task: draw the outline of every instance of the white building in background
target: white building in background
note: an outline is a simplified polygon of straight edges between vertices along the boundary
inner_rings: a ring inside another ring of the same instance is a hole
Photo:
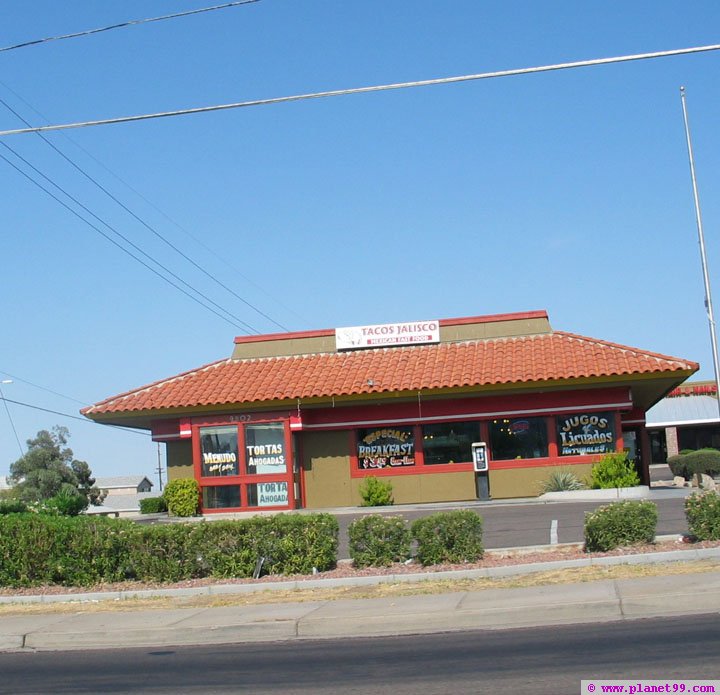
[[[140,501],[145,498],[156,496],[152,494],[153,483],[145,476],[138,475],[134,476],[104,477],[97,477],[95,485],[108,493],[102,505],[92,506],[87,510],[87,514],[105,514],[115,516],[132,516],[140,513]]]
[[[720,414],[718,409],[717,388],[713,382],[687,382],[674,390],[646,412],[646,426],[650,439],[653,463],[660,463],[683,450],[695,450],[708,447],[720,449]]]

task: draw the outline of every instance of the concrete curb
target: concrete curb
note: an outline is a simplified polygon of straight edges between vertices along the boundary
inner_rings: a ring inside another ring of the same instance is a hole
[[[720,547],[712,548],[691,549],[619,556],[596,557],[471,569],[340,578],[315,579],[237,584],[216,584],[198,587],[117,591],[38,595],[0,596],[0,605],[17,604],[40,604],[118,601],[140,598],[182,597],[246,594],[251,593],[351,586],[369,586],[382,584],[413,583],[428,581],[487,578],[514,576],[564,569],[593,566],[608,566],[630,564],[655,564],[671,562],[687,562],[720,558]]]
[[[12,617],[0,624],[0,651],[66,650],[141,647],[166,647],[195,644],[218,644],[430,633],[477,629],[492,630],[522,627],[630,620],[653,617],[720,612],[720,570],[701,574],[600,581],[586,583],[401,597],[209,608],[119,612],[79,612],[54,616],[43,615]]]

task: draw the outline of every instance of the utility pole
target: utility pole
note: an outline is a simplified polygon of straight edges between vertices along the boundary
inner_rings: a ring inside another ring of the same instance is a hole
[[[161,453],[160,442],[157,442],[157,454],[158,460],[157,471],[159,486],[159,492],[162,492],[163,488],[162,468]]]
[[[694,199],[696,219],[705,292],[705,306],[709,322],[712,351],[717,392],[718,410],[720,415],[720,369],[718,357],[716,330],[712,304],[709,276],[706,255],[702,220],[696,179],[694,159],[689,126],[686,102],[685,87],[681,85],[680,90],[684,121],[690,168],[691,177]]]

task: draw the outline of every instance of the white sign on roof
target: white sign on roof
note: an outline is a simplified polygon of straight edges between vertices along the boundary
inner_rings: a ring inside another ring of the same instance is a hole
[[[336,350],[344,350],[421,344],[439,343],[439,320],[429,320],[404,323],[381,324],[353,327],[335,328]]]

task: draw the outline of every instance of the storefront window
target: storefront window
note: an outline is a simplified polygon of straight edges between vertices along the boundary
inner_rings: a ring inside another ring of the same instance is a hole
[[[426,425],[422,426],[422,439],[425,465],[461,463],[472,462],[472,443],[480,440],[480,432],[479,423],[467,422],[457,422]]]
[[[280,475],[285,474],[287,469],[285,448],[284,427],[282,423],[247,425],[245,429],[247,475],[273,474]]]
[[[415,446],[414,429],[410,427],[387,427],[358,430],[357,450],[358,466],[361,470],[408,467],[415,466]]]
[[[234,425],[227,427],[208,427],[200,429],[200,436],[202,463],[202,475],[207,477],[214,476],[231,476],[238,475],[238,430]]]
[[[523,459],[539,458],[548,456],[548,440],[546,422],[543,418],[494,419],[490,424],[490,431],[492,458],[496,460]]]
[[[615,418],[613,413],[582,413],[556,417],[557,428],[558,452],[561,456],[610,453],[616,451]]]
[[[275,482],[251,484],[247,485],[248,501],[248,505],[259,507],[288,506],[288,486],[287,482],[281,481]]]
[[[236,508],[241,506],[240,487],[236,485],[220,485],[222,486],[203,487],[203,508],[208,509]]]

